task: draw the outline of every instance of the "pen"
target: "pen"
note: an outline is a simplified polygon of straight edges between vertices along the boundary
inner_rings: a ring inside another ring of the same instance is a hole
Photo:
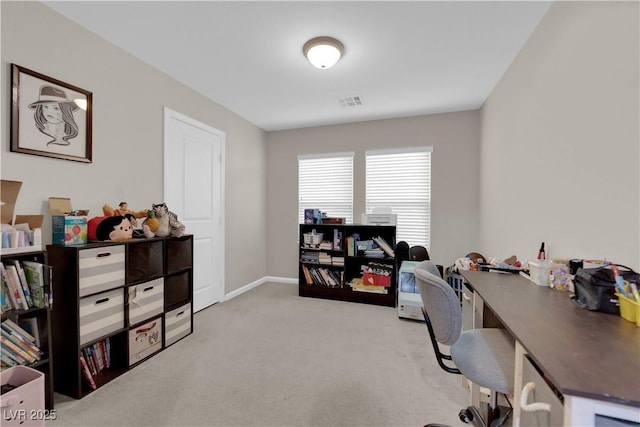
[[[638,292],[638,288],[636,284],[637,283],[630,282],[629,287],[630,285],[631,291],[636,300],[636,302],[640,303],[640,293]]]
[[[622,295],[628,298],[629,298],[629,296],[625,290],[624,282],[624,278],[620,275],[616,265],[615,264],[611,264],[611,268],[614,274],[615,282],[615,287],[618,292]]]

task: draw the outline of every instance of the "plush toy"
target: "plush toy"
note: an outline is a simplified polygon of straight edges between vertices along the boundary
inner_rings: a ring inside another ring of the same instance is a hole
[[[185,227],[177,218],[176,214],[169,211],[165,203],[152,204],[152,211],[143,222],[142,226],[145,237],[150,238],[155,236],[162,237],[170,236],[175,237],[179,237],[183,235]],[[157,223],[153,221],[157,219]]]
[[[132,239],[134,226],[136,220],[134,216],[130,214],[127,214],[123,216],[105,216],[92,218],[88,223],[88,236],[89,240],[98,241],[124,241]]]
[[[145,218],[147,215],[147,210],[135,211],[128,210],[128,206],[127,202],[122,202],[119,204],[119,208],[115,209],[107,204],[103,205],[102,209],[104,216],[123,216],[126,214],[130,214],[137,218]]]

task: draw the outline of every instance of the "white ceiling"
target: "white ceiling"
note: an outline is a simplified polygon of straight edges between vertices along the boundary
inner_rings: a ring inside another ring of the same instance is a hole
[[[475,109],[481,106],[550,6],[550,1],[207,1],[44,1],[50,7],[267,131]],[[335,37],[345,45],[345,55],[332,69],[317,70],[303,57],[302,46],[308,39],[322,35]],[[360,96],[363,105],[352,107],[341,107],[338,98]]]

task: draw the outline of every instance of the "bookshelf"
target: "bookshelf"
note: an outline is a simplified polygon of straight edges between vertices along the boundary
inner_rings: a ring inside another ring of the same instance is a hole
[[[395,259],[392,252],[395,245],[396,227],[379,225],[301,224],[299,228],[299,295],[305,297],[313,297],[395,307],[396,301],[396,280]],[[382,250],[371,249],[381,246],[378,242],[380,238],[388,245],[391,255]]]
[[[19,326],[29,323],[36,327],[36,334],[38,346],[42,354],[39,360],[25,365],[44,373],[45,399],[45,407],[52,410],[54,406],[53,379],[53,358],[51,332],[51,314],[48,303],[43,307],[32,306],[27,309],[14,309],[3,311],[1,317],[3,322],[8,319]],[[25,261],[33,262],[41,264],[46,264],[45,255],[45,251],[23,251],[18,253],[2,254],[1,259],[2,263],[6,265],[17,259],[21,264]],[[49,270],[45,265],[44,273],[46,293],[48,294],[49,280]],[[6,351],[5,345],[1,346],[3,352]]]
[[[47,258],[53,270],[54,293],[57,299],[52,311],[53,354],[58,359],[53,366],[55,377],[54,390],[79,400],[193,332],[193,236],[187,235],[179,238],[159,237],[148,239],[134,239],[124,242],[96,242],[78,246],[47,245]]]

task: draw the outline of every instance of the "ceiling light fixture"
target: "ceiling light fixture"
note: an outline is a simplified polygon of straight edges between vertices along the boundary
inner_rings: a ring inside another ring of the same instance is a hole
[[[336,64],[343,54],[344,48],[343,44],[341,42],[334,38],[326,36],[320,36],[307,41],[303,47],[303,53],[314,66],[321,69],[326,69],[331,67]]]

